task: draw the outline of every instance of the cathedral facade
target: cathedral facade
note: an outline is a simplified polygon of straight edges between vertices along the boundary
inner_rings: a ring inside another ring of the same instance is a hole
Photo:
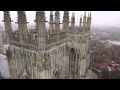
[[[60,21],[60,12],[56,11],[54,16],[52,10],[50,13],[50,18],[49,22],[47,20],[46,22],[45,12],[43,11],[36,11],[36,17],[35,22],[36,24],[35,29],[29,29],[28,31],[27,24],[26,15],[25,11],[17,11],[18,15],[18,22],[16,22],[18,25],[18,30],[14,31],[12,29],[11,23],[12,21],[10,17],[9,11],[4,11],[4,19],[6,35],[7,40],[10,45],[9,49],[7,51],[7,56],[9,64],[10,74],[12,79],[76,79],[87,78],[88,73],[90,69],[90,38],[91,18],[91,13],[87,15],[86,16],[86,11],[83,17],[81,16],[80,20],[80,24],[77,28],[75,25],[75,14],[72,14],[71,21],[71,23],[69,19],[69,11],[64,11],[63,19],[62,23]],[[46,29],[46,23],[50,23],[49,24],[49,29]],[[62,31],[60,28],[60,24],[63,24],[62,25]]]

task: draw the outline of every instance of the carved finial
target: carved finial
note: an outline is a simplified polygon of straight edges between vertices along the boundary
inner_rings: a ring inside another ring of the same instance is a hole
[[[4,20],[2,21],[7,22],[12,22],[10,16],[9,11],[3,11],[4,13]]]
[[[17,11],[18,15],[18,23],[26,23],[24,24],[28,23],[26,18],[26,14],[25,11]]]
[[[86,17],[86,12],[85,10],[84,17],[85,19]]]
[[[92,15],[91,14],[91,10],[90,12],[90,22],[91,24]]]
[[[36,11],[36,17],[35,22],[41,21],[45,21],[46,23],[46,21],[45,18],[46,20],[45,13],[44,11]]]
[[[63,20],[63,22],[65,22],[69,23],[69,11],[64,11]]]
[[[61,12],[57,11],[55,13],[55,22],[60,23],[60,13]]]
[[[90,16],[89,15],[89,11],[88,14],[88,19]]]
[[[53,15],[53,11],[50,11],[50,15]]]
[[[75,17],[75,13],[73,11],[72,14],[72,18]]]
[[[53,11],[50,11],[50,20],[53,20]]]
[[[91,14],[91,10],[90,13],[90,17],[92,17]]]

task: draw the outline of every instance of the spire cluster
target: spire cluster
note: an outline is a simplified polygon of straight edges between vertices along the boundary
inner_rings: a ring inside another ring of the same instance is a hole
[[[46,45],[61,41],[62,40],[68,37],[67,36],[67,35],[71,29],[72,30],[75,31],[75,13],[72,13],[71,21],[71,25],[68,23],[70,23],[69,16],[69,11],[64,11],[63,16],[63,21],[61,24],[60,19],[60,13],[59,11],[55,11],[55,14],[53,14],[53,11],[50,11],[49,28],[49,30],[46,30],[46,24],[44,24],[48,21],[46,21],[45,12],[43,11],[36,11],[36,19],[35,17],[36,28],[33,30],[27,30],[27,22],[26,15],[25,11],[17,11],[18,17],[18,31],[13,32],[12,29],[10,31],[11,25],[11,20],[10,16],[9,11],[4,11],[4,18],[5,28],[7,32],[8,30],[10,35],[7,36],[11,39],[10,40],[11,43],[16,42],[18,45],[19,41],[21,45],[25,45],[24,44],[32,46],[38,45],[40,47],[45,47]],[[88,31],[90,30],[91,22],[91,13],[92,12],[88,13],[88,17],[85,10],[84,16],[81,15],[80,20],[80,24],[79,29],[84,32]],[[64,25],[63,26],[62,30],[60,30],[60,24]]]

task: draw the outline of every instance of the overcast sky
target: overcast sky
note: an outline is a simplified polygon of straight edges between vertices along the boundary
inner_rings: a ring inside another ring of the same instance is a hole
[[[92,26],[98,25],[102,25],[107,26],[107,25],[112,26],[120,26],[120,11],[92,11]],[[28,23],[29,22],[31,23],[29,24],[34,23],[35,17],[35,11],[26,11]],[[76,20],[76,24],[78,25],[81,13],[83,16],[84,11],[76,11],[75,10]],[[17,21],[17,12],[16,11],[11,11],[11,13],[10,11],[11,17],[14,22],[13,23]],[[3,19],[3,13],[4,12],[0,11],[0,24],[4,25],[3,24],[3,22],[1,22]],[[49,19],[49,11],[46,11],[46,15],[48,21]],[[60,11],[61,19],[62,22],[63,15],[63,11]],[[73,12],[75,11],[72,11],[70,11],[70,17],[72,13]]]

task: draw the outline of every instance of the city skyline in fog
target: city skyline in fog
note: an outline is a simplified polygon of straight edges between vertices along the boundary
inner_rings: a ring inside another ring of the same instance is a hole
[[[92,26],[115,26],[120,27],[120,11],[91,11],[92,12]],[[27,19],[27,21],[30,23],[27,25],[35,25],[35,21],[34,23],[35,17],[35,11],[26,11]],[[80,17],[82,13],[82,17],[84,15],[84,11],[70,11],[70,21],[71,19],[72,12],[75,12],[75,15],[76,25],[79,25]],[[12,21],[13,20],[12,24],[16,24],[15,23],[17,20],[17,13],[16,11],[11,11],[10,13]],[[0,24],[3,25],[5,24],[2,22],[3,18],[3,11],[0,11]],[[46,12],[45,16],[46,16],[47,21],[49,21],[49,14],[50,12],[48,11],[44,11]],[[63,11],[60,11],[60,15],[61,21],[62,23],[63,17]],[[91,12],[89,11],[87,11],[87,16],[88,14],[88,12]]]

